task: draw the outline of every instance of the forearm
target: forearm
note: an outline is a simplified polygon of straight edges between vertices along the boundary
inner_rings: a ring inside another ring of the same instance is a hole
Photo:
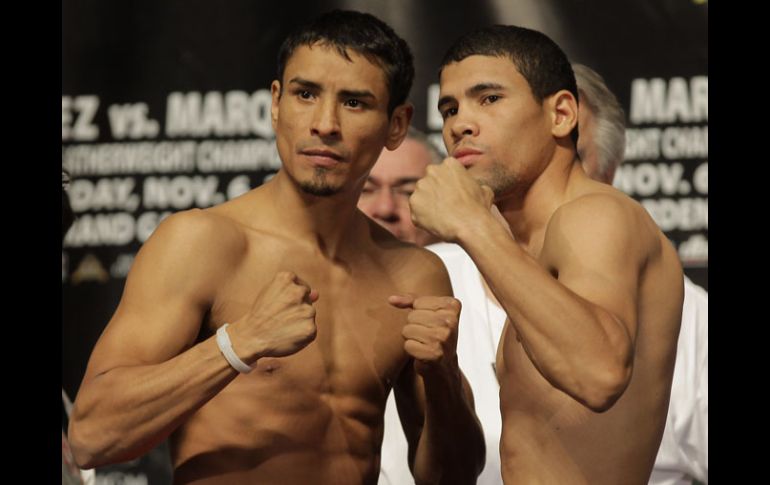
[[[238,375],[222,356],[216,344],[214,336],[161,364],[115,368],[84,383],[78,394],[71,419],[69,435],[76,461],[83,469],[133,459],[143,454],[162,441],[188,417],[213,397]]]
[[[413,473],[417,485],[428,484],[474,484],[484,465],[485,457],[485,447],[483,433],[474,411],[469,388],[464,387],[459,368],[455,364],[451,370],[441,370],[424,376],[424,384],[426,396],[425,419],[416,452]]]
[[[496,221],[480,218],[469,233],[462,235],[459,242],[472,258],[508,315],[525,351],[540,373],[553,385],[589,407],[600,410],[618,395],[618,383],[627,382],[631,356],[630,337],[626,329],[613,315],[583,298],[564,285],[521,247]]]

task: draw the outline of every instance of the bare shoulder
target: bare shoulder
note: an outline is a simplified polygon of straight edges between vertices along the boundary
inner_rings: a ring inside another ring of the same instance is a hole
[[[557,209],[549,222],[549,226],[555,226],[563,230],[582,232],[586,232],[595,236],[603,233],[610,234],[631,234],[637,237],[644,232],[653,237],[660,233],[657,226],[646,211],[639,203],[623,193],[611,187],[602,188],[602,190],[593,191],[581,194],[566,202]]]
[[[396,266],[411,265],[416,265],[409,270],[412,272],[431,272],[445,270],[440,258],[430,251],[410,243],[399,240],[388,231],[380,226],[374,221],[367,219],[371,238],[379,257],[382,257],[388,264]]]
[[[419,295],[430,295],[434,296],[449,295],[453,295],[451,284],[448,273],[442,261],[437,255],[426,249],[410,245],[410,247],[404,249],[404,254],[402,259],[404,266],[402,267],[408,270],[404,272],[404,279],[410,287],[410,292]]]
[[[439,294],[437,292],[444,294],[451,290],[448,273],[440,257],[428,250],[399,240],[386,230],[372,221],[369,221],[371,238],[374,244],[375,258],[381,261],[394,280],[401,286],[409,287],[410,292],[422,294]]]
[[[641,264],[660,250],[661,238],[665,239],[656,224],[640,204],[623,193],[611,187],[602,188],[580,194],[562,205],[554,212],[547,226],[544,247],[561,252],[570,252],[584,257],[586,252],[600,252],[609,255],[614,253],[625,258],[634,258]]]
[[[410,266],[414,266],[414,273],[423,273],[427,277],[443,276],[448,274],[441,258],[434,253],[426,249],[419,247],[410,245],[410,247],[404,249],[405,254],[404,256]]]
[[[192,243],[204,243],[219,240],[225,243],[236,243],[243,238],[243,231],[236,222],[216,212],[204,209],[192,209],[175,213],[163,220],[156,231],[166,237],[180,237],[189,238]]]
[[[198,209],[193,209],[173,214],[162,221],[144,245],[156,251],[176,253],[178,255],[188,255],[207,254],[211,257],[234,258],[245,249],[247,240],[243,230],[236,222],[211,211]]]
[[[165,283],[175,287],[197,287],[199,292],[210,293],[221,277],[225,277],[232,268],[236,266],[246,252],[247,244],[243,231],[238,225],[224,217],[199,209],[193,209],[172,214],[162,221],[150,237],[139,250],[128,277],[126,290],[131,293],[136,293],[139,286],[147,288],[152,287],[156,279],[161,278]]]
[[[600,190],[583,193],[573,198],[562,205],[555,211],[550,223],[569,226],[600,225],[620,226],[622,228],[627,225],[631,225],[640,222],[640,219],[649,218],[641,205],[623,193],[613,188],[608,187],[609,190]]]

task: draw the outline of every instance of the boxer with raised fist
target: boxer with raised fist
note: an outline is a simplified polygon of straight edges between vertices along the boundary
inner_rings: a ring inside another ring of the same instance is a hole
[[[443,240],[458,243],[478,269],[507,316],[497,347],[496,371],[502,422],[500,441],[501,474],[504,484],[647,484],[665,425],[683,303],[683,274],[677,251],[640,204],[609,185],[593,180],[586,174],[577,155],[578,95],[574,74],[565,53],[543,33],[522,27],[497,25],[474,30],[460,37],[448,50],[441,64],[438,107],[443,119],[443,139],[450,157],[428,170],[409,200],[414,223]]]
[[[176,213],[163,221],[137,254],[118,307],[94,348],[75,403],[70,429],[73,453],[79,466],[88,467],[134,459],[168,437],[176,484],[375,484],[378,475],[385,403],[392,389],[410,445],[410,465],[417,483],[473,484],[484,463],[484,443],[470,391],[453,358],[458,309],[444,265],[431,252],[400,242],[355,207],[367,175],[383,148],[395,150],[405,137],[414,107],[406,101],[414,74],[409,47],[388,26],[371,15],[348,11],[329,12],[287,37],[279,53],[277,78],[272,84],[271,116],[282,167],[269,182],[219,206]],[[390,295],[417,295],[416,300],[398,298],[391,306]]]

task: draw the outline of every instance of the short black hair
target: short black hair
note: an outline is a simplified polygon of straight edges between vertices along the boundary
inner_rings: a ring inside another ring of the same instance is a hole
[[[517,26],[507,25],[494,25],[475,30],[462,36],[449,48],[440,65],[440,70],[450,63],[459,62],[469,56],[478,55],[509,58],[529,84],[532,94],[538,102],[542,102],[545,98],[563,89],[568,90],[578,99],[578,92],[575,77],[570,63],[566,55],[556,43],[542,32]],[[576,125],[570,135],[577,147],[578,130]]]
[[[345,59],[350,60],[347,49],[351,49],[382,68],[386,76],[389,93],[388,116],[392,114],[395,107],[405,103],[409,95],[414,77],[413,55],[407,43],[395,33],[391,27],[371,14],[347,10],[333,10],[322,15],[291,33],[285,40],[279,49],[277,67],[278,80],[283,84],[283,75],[287,62],[296,49],[301,46],[310,46],[317,44],[335,48]]]

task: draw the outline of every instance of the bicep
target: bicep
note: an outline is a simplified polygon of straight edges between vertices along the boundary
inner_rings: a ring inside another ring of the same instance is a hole
[[[612,317],[625,328],[632,339],[636,331],[638,295],[640,276],[646,257],[644,238],[636,236],[626,215],[618,208],[590,219],[581,219],[578,214],[563,215],[563,219],[571,217],[569,221],[556,221],[556,225],[548,229],[543,253],[555,269],[557,280],[570,291],[587,302],[596,313]]]
[[[105,328],[96,345],[90,358],[84,382],[117,367],[156,364],[169,360],[194,344],[213,295],[212,279],[206,273],[206,265],[200,257],[206,243],[199,241],[184,247],[179,247],[180,240],[185,234],[173,226],[164,230],[159,229],[147,242],[138,253],[127,279],[123,294],[115,313]]]

